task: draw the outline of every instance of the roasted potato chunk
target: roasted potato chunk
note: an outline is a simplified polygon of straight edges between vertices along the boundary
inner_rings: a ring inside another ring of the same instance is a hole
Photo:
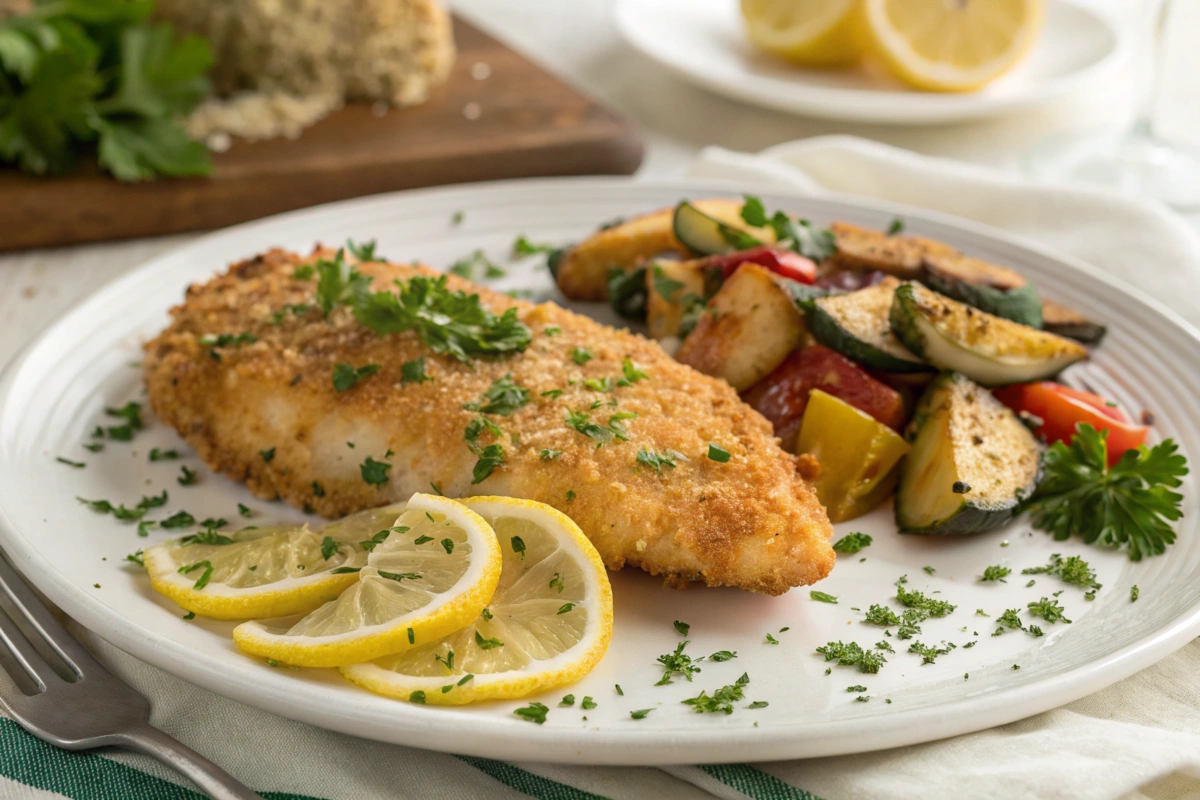
[[[646,275],[647,291],[647,323],[650,336],[656,340],[679,336],[683,317],[691,304],[704,298],[706,279],[703,266],[704,260],[678,261],[660,259],[648,263]]]
[[[708,311],[702,315],[694,330],[685,340],[676,356],[677,360],[707,374],[724,379],[739,391],[748,388],[770,373],[804,340],[806,332],[803,316],[788,293],[777,282],[777,278],[760,266],[748,263],[740,266],[708,303]]]
[[[674,206],[647,214],[599,231],[566,251],[558,262],[555,271],[558,286],[568,298],[575,300],[605,300],[610,269],[631,270],[642,260],[673,252],[686,256],[690,252],[676,237],[674,231]],[[711,199],[693,202],[694,206],[705,213],[731,225],[748,228],[739,215],[743,201],[731,199]],[[760,236],[761,231],[754,229],[755,236]]]
[[[877,270],[907,280],[915,280],[921,276],[924,259],[927,254],[949,255],[958,252],[949,246],[923,237],[895,235],[889,235],[880,231],[865,229],[846,222],[836,222],[829,226],[835,237],[836,251],[825,264],[830,268],[863,271]]]

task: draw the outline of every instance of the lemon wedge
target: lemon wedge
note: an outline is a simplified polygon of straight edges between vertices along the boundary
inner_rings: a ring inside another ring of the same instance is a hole
[[[491,528],[482,517],[456,501],[425,494],[414,494],[383,540],[373,547],[355,581],[338,596],[288,627],[272,627],[256,621],[240,624],[233,632],[234,641],[244,652],[299,666],[326,667],[353,664],[426,644],[472,623],[492,597],[501,573],[501,549]]]
[[[368,663],[342,667],[341,671],[350,681],[383,695],[420,703],[456,705],[487,699],[512,699],[580,679],[603,657],[612,635],[612,594],[606,571],[596,550],[573,521],[550,506],[532,501],[497,497],[477,497],[461,501],[490,522],[503,550],[503,568],[495,594],[488,605],[469,625],[436,641]]]
[[[358,513],[313,531],[307,525],[248,528],[236,531],[211,530],[155,545],[146,550],[142,558],[153,588],[185,609],[202,616],[220,619],[252,619],[306,613],[334,598],[358,580],[358,570],[367,563],[367,550],[377,532],[387,529],[404,510],[404,503]]]
[[[741,10],[750,40],[760,47],[796,63],[808,66],[828,66],[848,63],[858,58],[862,50],[857,20],[858,0],[741,0]]]
[[[970,0],[966,2],[949,2],[945,0],[864,0],[863,21],[870,47],[894,75],[916,88],[939,92],[962,92],[973,91],[996,79],[1018,63],[1036,39],[1042,20],[1042,0]]]

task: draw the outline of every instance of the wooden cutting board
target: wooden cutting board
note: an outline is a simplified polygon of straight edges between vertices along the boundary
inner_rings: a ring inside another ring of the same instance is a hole
[[[310,128],[297,140],[279,139],[254,143],[236,142],[228,152],[214,155],[214,172],[209,178],[160,180],[136,184],[121,183],[101,173],[95,165],[82,165],[68,177],[36,178],[11,170],[0,170],[0,251],[137,237],[216,228],[296,208],[378,192],[460,182],[535,176],[633,173],[642,159],[642,144],[631,124],[463,20],[454,20],[458,57],[451,76],[424,105],[375,115],[367,105],[348,106]],[[471,75],[476,64],[485,64],[491,73],[481,81]],[[478,104],[478,118],[466,110],[469,104]]]

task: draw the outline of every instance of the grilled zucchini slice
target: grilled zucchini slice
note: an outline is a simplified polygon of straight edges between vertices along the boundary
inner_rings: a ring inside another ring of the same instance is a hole
[[[928,387],[919,404],[909,431],[911,449],[902,463],[895,507],[896,520],[901,533],[960,535],[983,532],[1004,525],[1019,512],[1022,501],[1031,495],[1038,482],[1041,447],[1031,431],[1008,409],[983,388],[959,373],[943,373]]]
[[[1069,365],[1087,357],[1086,349],[1070,340],[989,314],[941,295],[919,284],[909,282],[901,285],[895,290],[890,313],[890,325],[897,338],[912,352],[939,369],[957,371],[986,386],[997,386],[1046,379],[1056,375]]]
[[[710,201],[694,204],[683,200],[675,209],[673,220],[674,235],[683,245],[693,252],[704,255],[722,254],[773,243],[775,239],[774,230],[749,226],[740,216],[741,204],[736,204],[736,210],[732,214],[729,204],[736,201]]]
[[[925,256],[921,281],[937,292],[991,314],[1036,328],[1042,328],[1042,306],[1035,286],[1013,270],[955,252],[951,253],[930,253]]]
[[[1108,331],[1105,326],[1090,320],[1074,310],[1050,300],[1042,300],[1043,327],[1047,331],[1088,344],[1098,344]]]
[[[807,304],[806,317],[810,332],[817,341],[868,367],[890,372],[914,372],[931,371],[929,367],[903,345],[892,332],[889,322],[889,316],[895,290],[901,283],[894,278],[886,277],[879,283],[854,292],[815,298]]]

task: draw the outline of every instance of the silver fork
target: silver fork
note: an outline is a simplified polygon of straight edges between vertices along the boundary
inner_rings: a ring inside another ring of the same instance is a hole
[[[263,799],[201,755],[147,723],[149,704],[143,696],[106,670],[65,630],[0,553],[0,587],[9,602],[0,611],[0,643],[11,657],[0,661],[0,703],[24,729],[52,745],[69,750],[81,750],[107,746],[119,746],[152,756],[186,776],[216,800],[259,800]],[[58,659],[70,676],[62,676],[33,644],[16,622],[19,617]]]

